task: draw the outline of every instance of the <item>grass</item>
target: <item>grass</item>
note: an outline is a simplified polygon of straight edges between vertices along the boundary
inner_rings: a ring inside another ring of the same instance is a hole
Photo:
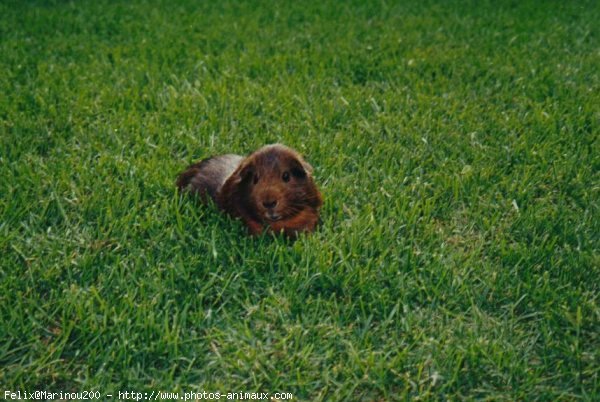
[[[469,1],[285,2],[103,1],[61,2],[0,2],[0,386],[0,391],[45,389],[51,391],[235,391],[292,392],[295,400],[378,400],[431,399],[548,400],[600,400],[600,143],[599,3],[595,2]],[[175,193],[174,178],[188,163],[216,153],[245,153],[276,140],[296,148],[311,162],[326,200],[319,232],[292,243],[277,237],[247,238],[241,224]]]

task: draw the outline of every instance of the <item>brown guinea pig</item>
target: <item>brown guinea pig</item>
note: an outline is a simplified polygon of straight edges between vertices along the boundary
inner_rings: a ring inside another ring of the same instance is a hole
[[[177,185],[181,191],[186,190],[197,194],[205,202],[210,198],[223,210],[235,217],[241,218],[253,235],[260,234],[265,230],[278,233],[282,232],[291,238],[302,232],[312,232],[317,225],[322,199],[312,177],[312,167],[295,151],[281,144],[266,145],[247,157],[230,154],[208,158],[190,166],[178,176]]]

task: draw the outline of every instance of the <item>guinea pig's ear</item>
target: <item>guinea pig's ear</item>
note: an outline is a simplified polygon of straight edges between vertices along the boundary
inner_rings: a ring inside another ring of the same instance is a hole
[[[250,163],[246,162],[242,162],[230,176],[226,179],[217,195],[217,204],[221,206],[226,211],[234,215],[238,215],[240,212],[239,197],[245,193],[246,184],[253,174],[254,166]]]
[[[252,162],[243,162],[236,170],[232,175],[237,183],[245,183],[249,181],[253,176],[255,171],[254,166]]]
[[[312,166],[307,162],[301,158],[293,160],[291,164],[291,171],[292,175],[298,178],[304,178],[311,175],[313,170]]]

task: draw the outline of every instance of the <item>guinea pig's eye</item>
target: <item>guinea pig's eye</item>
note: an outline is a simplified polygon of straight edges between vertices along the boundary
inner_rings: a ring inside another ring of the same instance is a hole
[[[289,171],[288,173],[287,171],[283,173],[282,178],[284,182],[289,182],[290,178],[290,176]]]
[[[258,183],[259,179],[259,176],[255,174],[253,178],[253,182],[254,184]]]

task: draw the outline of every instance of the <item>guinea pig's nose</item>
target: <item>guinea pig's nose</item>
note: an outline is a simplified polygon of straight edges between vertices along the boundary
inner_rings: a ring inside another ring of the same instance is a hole
[[[262,203],[265,208],[270,209],[274,208],[277,204],[277,200],[270,200],[268,201],[263,201],[263,203]]]

